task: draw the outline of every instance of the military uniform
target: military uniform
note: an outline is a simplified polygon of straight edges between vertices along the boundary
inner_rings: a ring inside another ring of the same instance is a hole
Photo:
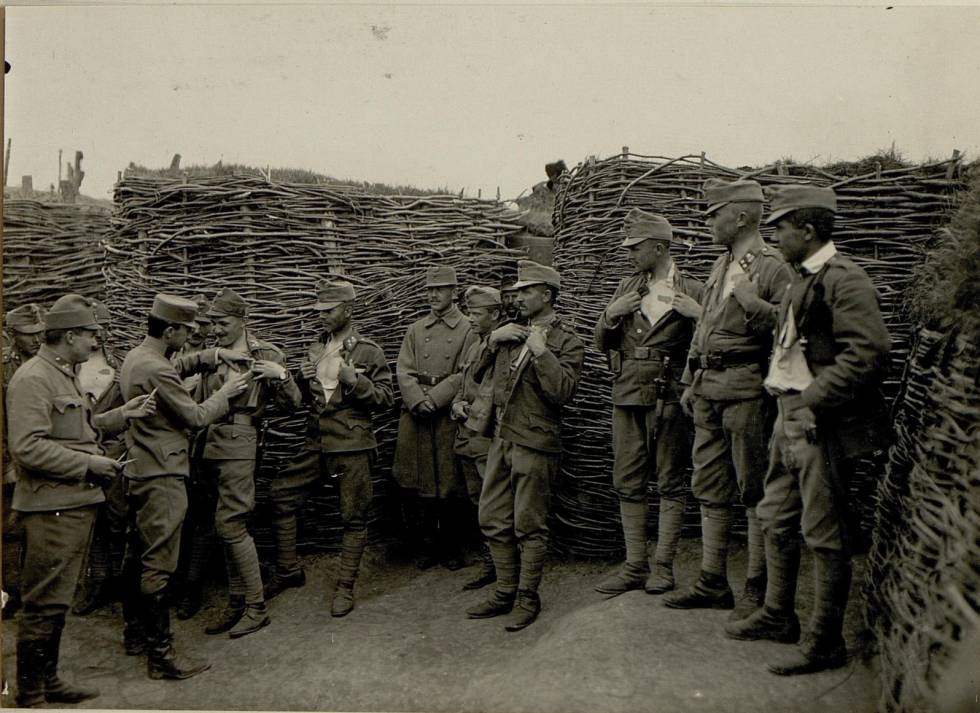
[[[391,408],[394,399],[390,370],[381,346],[349,327],[336,334],[324,334],[308,348],[307,363],[316,370],[316,378],[297,377],[298,384],[309,413],[304,451],[272,481],[270,496],[273,509],[277,551],[276,573],[266,589],[270,598],[289,586],[300,586],[306,581],[297,559],[297,514],[311,486],[327,478],[337,478],[341,515],[344,528],[340,568],[331,609],[333,616],[345,616],[353,607],[353,590],[361,558],[367,542],[367,522],[373,494],[372,472],[377,446],[371,414]],[[348,281],[336,280],[318,283],[316,309],[323,311],[354,302],[354,288]],[[342,363],[353,365],[357,381],[352,385],[345,384],[337,376]]]
[[[393,474],[398,485],[407,491],[421,511],[416,514],[422,549],[419,565],[425,567],[435,562],[434,545],[439,540],[443,556],[457,547],[460,509],[456,500],[466,496],[466,487],[453,452],[457,428],[450,415],[451,402],[458,389],[461,378],[459,371],[463,356],[475,339],[467,320],[453,304],[443,315],[431,313],[411,325],[402,342],[397,362],[397,379],[402,401]],[[433,267],[427,271],[426,287],[456,286],[456,276],[453,268]],[[435,411],[428,415],[418,414],[417,407],[427,399],[435,405]],[[456,557],[448,556],[449,563]]]
[[[584,345],[562,318],[553,312],[542,317],[531,317],[531,328],[543,332],[546,348],[536,357],[524,343],[509,341],[497,344],[492,337],[477,373],[482,374],[492,368],[493,400],[496,423],[495,435],[490,448],[479,510],[480,527],[489,542],[497,575],[496,590],[485,604],[467,612],[472,619],[493,616],[509,612],[517,596],[517,611],[507,630],[517,630],[532,623],[541,607],[538,591],[548,544],[551,484],[557,473],[561,450],[560,427],[562,407],[570,402],[576,390],[584,358]],[[554,269],[528,261],[520,261],[517,290],[534,285],[545,285],[560,289],[560,278]]]
[[[776,307],[791,278],[791,271],[776,250],[766,244],[758,232],[741,244],[742,256],[729,251],[717,258],[705,286],[702,315],[691,343],[684,383],[690,385],[695,432],[692,456],[694,470],[691,490],[701,505],[702,525],[702,573],[692,590],[667,597],[665,604],[677,608],[707,607],[734,608],[733,597],[727,581],[727,549],[732,516],[731,505],[740,498],[748,516],[749,560],[745,591],[734,616],[748,615],[757,604],[765,587],[765,562],[761,531],[754,510],[762,495],[762,485],[766,467],[768,431],[771,421],[771,404],[762,391],[762,379],[771,346]],[[761,187],[754,181],[742,180],[730,183],[712,180],[705,184],[709,216],[731,203],[762,203]],[[745,307],[733,294],[740,279],[754,284],[756,294]]]
[[[682,525],[687,486],[686,470],[690,462],[692,425],[679,406],[679,380],[683,372],[696,321],[669,306],[674,290],[701,302],[704,284],[679,272],[671,260],[665,279],[656,281],[648,273],[638,273],[621,280],[609,304],[628,294],[642,293],[640,307],[626,316],[610,320],[605,309],[596,324],[594,343],[598,350],[606,352],[614,379],[612,389],[613,413],[612,424],[614,457],[613,485],[619,499],[628,559],[622,570],[603,581],[596,589],[605,594],[616,594],[643,586],[653,594],[673,589],[673,560]],[[672,228],[665,218],[633,208],[624,221],[624,248],[649,240],[663,241],[668,247],[673,238]],[[655,575],[643,582],[650,572],[647,557],[647,488],[652,473],[656,476],[660,502]]]
[[[778,638],[772,634],[792,633],[779,640],[794,640],[800,633],[795,611],[796,580],[799,564],[798,529],[814,555],[816,591],[810,626],[796,657],[769,669],[780,674],[805,673],[843,665],[846,661],[842,629],[851,578],[848,487],[855,460],[887,447],[888,413],[879,389],[891,341],[881,316],[874,287],[864,270],[838,252],[830,240],[801,262],[800,272],[782,300],[778,315],[774,355],[765,384],[778,398],[778,414],[773,432],[769,468],[758,513],[766,532],[766,552],[771,575],[763,609],[728,631],[737,638]],[[832,189],[807,186],[784,186],[774,192],[770,224],[801,208],[817,208],[836,213],[836,198]]]

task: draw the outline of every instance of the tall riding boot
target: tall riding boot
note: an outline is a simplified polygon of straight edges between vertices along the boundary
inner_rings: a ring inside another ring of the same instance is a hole
[[[673,590],[675,586],[673,564],[681,534],[685,507],[684,499],[661,498],[658,521],[658,531],[654,567],[644,586],[646,592],[650,594],[660,594]]]
[[[474,578],[466,582],[463,586],[463,590],[473,590],[482,588],[497,581],[497,577],[492,555],[488,544],[484,540],[481,544],[479,567],[477,574]]]
[[[44,696],[46,701],[54,703],[76,703],[99,696],[99,690],[69,685],[59,677],[58,670],[60,647],[64,622],[57,626],[48,642],[47,655],[45,660],[44,675]]]
[[[595,591],[612,596],[618,595],[633,590],[642,588],[649,573],[649,566],[647,552],[647,529],[646,525],[647,509],[647,502],[645,498],[638,502],[620,500],[620,511],[626,549],[626,561],[617,571],[608,576],[595,586]]]
[[[746,578],[744,589],[729,617],[729,621],[736,621],[745,618],[762,607],[765,599],[767,578],[766,567],[765,540],[760,521],[755,513],[755,508],[747,508],[746,512],[747,522],[747,542],[748,558]]]
[[[25,708],[38,706],[45,702],[44,691],[44,677],[47,653],[47,640],[18,640],[16,653],[17,663],[17,694],[15,699],[18,707]]]
[[[296,588],[304,586],[306,582],[304,571],[298,562],[297,551],[297,519],[294,513],[276,515],[273,524],[276,543],[277,561],[275,571],[271,578],[265,584],[263,595],[266,603],[289,588]]]
[[[547,541],[540,539],[524,541],[521,546],[520,568],[520,576],[516,602],[511,616],[504,630],[511,632],[521,631],[535,621],[541,609],[541,604],[538,591],[543,572],[544,561],[547,553]]]
[[[127,559],[124,566],[122,598],[124,625],[123,633],[125,653],[130,656],[144,655],[147,651],[147,640],[146,613],[144,607],[145,599],[140,590],[140,575],[134,568],[137,563],[132,559]]]
[[[727,549],[731,518],[731,509],[727,507],[710,507],[702,506],[702,559],[701,572],[697,581],[693,587],[685,591],[676,593],[667,597],[664,602],[667,607],[681,609],[709,608],[718,609],[734,609],[734,597],[726,578]]]
[[[851,580],[851,565],[848,557],[843,552],[814,552],[815,570],[815,599],[809,629],[801,641],[797,651],[793,656],[768,666],[770,672],[779,675],[798,675],[839,668],[846,664],[847,653],[843,635],[843,625]]]
[[[344,531],[338,577],[331,604],[331,615],[335,617],[342,617],[350,613],[354,607],[354,588],[360,564],[367,541],[367,528],[359,528]]]
[[[207,662],[178,656],[172,644],[173,638],[170,626],[169,608],[165,604],[162,592],[145,596],[144,603],[148,633],[148,676],[152,679],[186,679],[208,670],[211,665]]]
[[[485,601],[467,610],[467,617],[473,619],[489,618],[499,616],[510,612],[513,608],[518,586],[518,554],[516,545],[509,542],[499,542],[491,541],[489,545],[497,578],[496,586]]]
[[[783,643],[796,643],[800,636],[800,623],[795,611],[795,599],[800,558],[800,543],[795,533],[780,533],[768,532],[765,537],[765,548],[768,578],[764,601],[764,605],[746,618],[728,623],[725,627],[726,636],[740,640],[771,640]]]
[[[439,516],[439,547],[441,559],[444,566],[451,571],[459,570],[465,566],[465,560],[463,550],[463,545],[466,535],[466,526],[470,520],[466,516],[468,512],[469,504],[466,500],[459,498],[441,498],[437,500]]]
[[[437,547],[438,539],[438,499],[431,497],[419,497],[417,502],[418,506],[418,549],[415,564],[418,569],[423,570],[428,569],[438,564],[439,560],[439,555]]]

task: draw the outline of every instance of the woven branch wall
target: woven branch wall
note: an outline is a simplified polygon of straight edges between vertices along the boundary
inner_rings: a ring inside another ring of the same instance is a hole
[[[113,230],[106,243],[106,302],[113,317],[113,334],[120,354],[141,340],[153,294],[163,291],[185,296],[203,292],[210,298],[224,285],[236,290],[251,303],[250,329],[285,350],[290,368],[295,369],[318,332],[312,305],[314,281],[331,271],[344,273],[358,288],[355,322],[364,335],[380,343],[393,368],[407,326],[428,310],[423,286],[425,267],[435,263],[455,266],[461,284],[496,284],[503,274],[513,274],[519,253],[503,248],[504,238],[520,230],[498,203],[447,196],[383,196],[323,185],[271,183],[257,177],[225,176],[185,181],[177,179],[126,177],[116,186]],[[304,432],[303,412],[272,419],[258,481],[259,508],[263,506],[268,480],[301,445]],[[301,545],[330,549],[338,544],[341,524],[335,493],[325,488],[311,497],[301,518]],[[389,473],[397,427],[398,406],[375,419],[381,448],[375,478],[374,536],[386,530],[377,523],[391,502]]]
[[[92,298],[101,298],[104,284],[102,273],[103,252],[100,242],[110,228],[110,210],[101,207],[77,204],[51,204],[28,200],[9,200],[4,202],[3,269],[3,302],[5,311],[32,302],[47,307],[64,292],[75,292]]]
[[[876,170],[860,176],[839,176],[812,167],[779,165],[753,171],[731,170],[697,155],[672,159],[623,153],[603,160],[590,159],[576,167],[563,181],[555,204],[555,264],[563,278],[560,311],[573,318],[577,331],[589,344],[578,397],[565,416],[562,475],[555,494],[556,542],[560,549],[579,554],[608,556],[622,550],[617,500],[612,489],[611,412],[611,382],[603,354],[591,348],[591,333],[601,310],[606,306],[619,280],[630,272],[622,250],[620,230],[624,216],[634,205],[666,215],[679,235],[694,242],[692,249],[674,251],[679,266],[704,281],[721,249],[713,245],[702,214],[705,207],[701,187],[705,179],[751,177],[764,185],[802,181],[835,188],[840,207],[834,242],[868,272],[878,289],[885,320],[893,339],[891,376],[885,386],[887,396],[894,399],[909,346],[911,326],[901,312],[902,297],[938,226],[947,222],[961,184],[955,160],[892,170]],[[866,527],[873,521],[874,485],[880,477],[883,462],[864,462],[851,488]],[[699,533],[697,507],[690,497],[685,531]],[[770,240],[771,229],[763,228],[763,236]],[[651,523],[656,519],[656,507],[651,507]]]

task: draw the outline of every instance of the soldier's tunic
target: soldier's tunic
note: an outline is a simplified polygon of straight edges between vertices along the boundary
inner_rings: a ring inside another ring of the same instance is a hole
[[[772,344],[772,331],[776,315],[776,307],[791,279],[791,270],[780,255],[758,236],[746,254],[735,266],[730,251],[717,259],[705,286],[702,316],[698,323],[690,349],[684,382],[692,385],[695,434],[692,456],[694,468],[692,491],[704,506],[726,507],[740,497],[744,506],[754,507],[762,497],[762,487],[767,464],[767,448],[771,410],[763,394],[762,379]],[[732,292],[731,273],[741,271],[755,283],[760,301],[749,310],[742,307]]]
[[[460,386],[453,402],[467,402],[469,409],[469,416],[466,421],[459,424],[454,447],[455,452],[458,456],[468,494],[472,503],[478,505],[486,468],[487,458],[491,442],[494,424],[493,415],[493,388],[492,379],[477,379],[476,374],[484,352],[487,348],[487,335],[480,340],[471,344],[462,360]]]
[[[455,305],[443,315],[430,314],[412,324],[404,337],[397,363],[397,378],[403,404],[400,420],[393,474],[400,487],[416,491],[423,497],[465,497],[465,485],[457,467],[454,451],[456,424],[451,420],[450,406],[462,378],[459,371],[463,355],[476,338],[468,322]],[[428,396],[438,409],[427,417],[416,416],[411,411]]]
[[[849,553],[847,490],[855,459],[887,447],[888,413],[879,389],[891,341],[881,316],[874,288],[865,271],[845,256],[832,251],[826,262],[804,269],[782,301],[776,326],[777,347],[767,384],[778,395],[779,410],[774,430],[764,497],[756,510],[765,527],[779,536],[795,537],[801,522],[804,539],[813,551]],[[791,349],[804,362],[809,378],[799,383],[783,378]],[[816,418],[816,433],[805,433],[808,408]]]
[[[201,404],[196,403],[187,391],[174,367],[165,355],[165,343],[158,338],[147,336],[142,343],[127,354],[121,370],[120,381],[124,400],[148,394],[156,388],[157,411],[155,415],[134,421],[130,426],[126,437],[131,463],[125,467],[128,507],[134,515],[142,546],[141,590],[143,594],[153,594],[163,589],[176,568],[179,549],[180,532],[187,506],[187,494],[184,482],[189,470],[189,448],[187,430],[205,426],[228,412],[229,404],[224,394],[216,393]],[[216,350],[211,349],[184,357],[184,370],[215,369],[217,365]]]
[[[4,407],[3,424],[3,453],[2,514],[2,523],[3,555],[2,561],[3,579],[3,589],[9,593],[16,593],[19,588],[19,565],[21,557],[21,545],[23,534],[17,518],[12,509],[12,502],[16,479],[16,468],[10,453],[7,436],[8,409]],[[30,357],[20,352],[15,345],[3,348],[2,363],[3,392],[5,398],[11,380],[14,374]]]
[[[103,490],[87,479],[93,455],[103,455],[98,440],[98,428],[113,434],[127,425],[119,408],[94,419],[86,397],[81,393],[73,366],[46,345],[19,369],[11,380],[6,397],[7,410],[17,415],[9,421],[9,446],[19,472],[12,505],[18,512],[24,535],[24,564],[21,577],[22,612],[19,635],[20,640],[42,640],[54,635],[64,624],[64,618],[73,596],[99,504],[105,500]]]
[[[679,407],[679,381],[684,369],[696,321],[669,308],[653,325],[640,309],[612,323],[602,311],[595,329],[594,344],[598,350],[606,352],[614,377],[612,391],[613,411],[614,487],[621,500],[639,502],[645,500],[650,476],[655,473],[660,498],[684,500],[686,488],[684,478],[691,451],[691,424]],[[700,303],[704,287],[703,283],[674,270],[673,288]],[[624,295],[637,291],[649,282],[647,273],[638,273],[622,280],[609,303]],[[668,385],[661,394],[657,381],[664,378]],[[662,400],[662,414],[656,419],[657,401]],[[666,358],[669,373],[662,373]]]

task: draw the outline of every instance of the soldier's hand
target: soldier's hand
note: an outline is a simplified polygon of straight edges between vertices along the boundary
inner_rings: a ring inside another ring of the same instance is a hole
[[[693,417],[693,407],[692,403],[693,395],[690,385],[683,390],[683,391],[679,401],[682,411],[689,417]]]
[[[149,394],[136,397],[128,401],[123,407],[123,416],[128,419],[136,419],[151,416],[155,414],[157,405],[156,397],[154,393]]]
[[[612,302],[606,309],[606,315],[607,319],[614,321],[619,319],[639,309],[642,299],[638,291],[633,291],[623,295]]]
[[[237,369],[249,366],[254,360],[249,356],[229,349],[218,347],[216,350],[217,359],[232,368]]]
[[[121,468],[123,464],[105,456],[97,455],[91,455],[87,476],[90,481],[100,484],[114,477]]]
[[[756,283],[743,275],[736,278],[733,290],[733,295],[738,302],[744,309],[748,309],[755,301],[759,299]]]
[[[316,367],[311,361],[303,361],[300,365],[300,374],[304,379],[309,380],[316,378]]]
[[[270,360],[257,360],[252,364],[251,371],[252,375],[257,379],[265,379],[280,380],[286,372],[285,367]]]
[[[506,342],[523,342],[531,331],[526,327],[512,322],[504,325],[492,331],[489,339],[491,346]]]
[[[341,364],[338,374],[338,378],[340,382],[348,386],[354,386],[357,382],[357,374],[354,365],[344,360]]]
[[[539,356],[547,350],[544,329],[539,327],[532,327],[530,333],[525,342],[528,349],[534,356]]]
[[[220,388],[219,392],[223,393],[229,399],[233,398],[244,392],[248,388],[250,372],[243,372],[232,375]]]
[[[416,406],[416,413],[421,416],[429,416],[437,410],[435,404],[428,397]]]
[[[464,401],[454,401],[451,410],[451,415],[454,420],[463,421],[468,418],[469,410],[470,406],[468,402]]]
[[[680,292],[675,292],[672,303],[672,308],[685,317],[694,319],[696,320],[700,318],[703,310],[700,304],[690,296]]]

